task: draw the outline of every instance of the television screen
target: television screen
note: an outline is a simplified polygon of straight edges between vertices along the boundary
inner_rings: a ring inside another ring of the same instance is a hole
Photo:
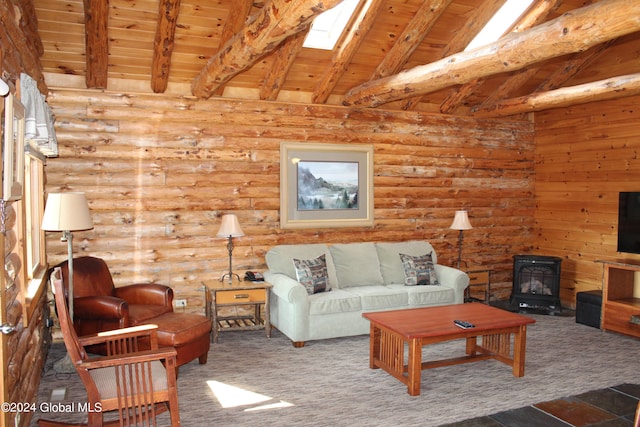
[[[619,192],[619,198],[618,221],[618,238],[617,251],[627,253],[640,254],[640,192]]]

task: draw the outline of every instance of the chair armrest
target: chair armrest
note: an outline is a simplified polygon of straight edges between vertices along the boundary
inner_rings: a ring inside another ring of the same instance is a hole
[[[173,289],[165,285],[148,283],[142,283],[140,284],[133,284],[115,288],[114,291],[115,296],[119,297],[125,300],[130,304],[157,305],[172,307],[173,295]]]
[[[172,347],[162,347],[164,348],[153,350],[145,350],[123,355],[102,356],[94,357],[81,361],[79,365],[84,369],[93,369],[126,365],[136,363],[157,360],[165,360],[175,358],[177,354],[176,350]]]
[[[79,345],[86,346],[105,343],[118,340],[139,338],[144,337],[148,337],[153,341],[157,341],[157,332],[158,326],[154,324],[146,324],[124,328],[101,332],[95,334],[78,337]]]
[[[129,311],[128,304],[125,300],[112,296],[91,296],[87,297],[74,298],[74,317],[82,319],[94,319],[118,321],[124,318],[127,320],[122,324],[128,324]]]

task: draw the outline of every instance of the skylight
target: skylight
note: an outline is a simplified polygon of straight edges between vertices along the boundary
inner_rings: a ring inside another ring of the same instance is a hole
[[[534,0],[508,0],[496,13],[481,31],[477,35],[465,49],[466,51],[495,42],[507,31],[531,4]]]
[[[302,47],[328,50],[332,50],[346,27],[360,0],[345,0],[333,8],[326,11],[316,17]]]

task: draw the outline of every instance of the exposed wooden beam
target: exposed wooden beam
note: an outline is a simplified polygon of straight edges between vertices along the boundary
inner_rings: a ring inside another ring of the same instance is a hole
[[[275,49],[288,37],[306,29],[317,15],[339,4],[343,0],[270,0],[261,11],[254,15],[244,28],[210,59],[192,83],[192,94],[199,98],[209,98],[217,87],[224,84],[234,76],[247,69],[254,64],[261,58]]]
[[[159,7],[158,20],[154,42],[151,75],[151,84],[152,90],[156,93],[164,93],[167,88],[169,78],[172,52],[173,53],[176,26],[180,8],[180,0],[159,0]]]
[[[236,0],[231,2],[229,14],[226,19],[220,39],[219,45],[221,49],[237,32],[241,30],[250,15],[253,4],[253,0]],[[217,87],[217,88],[213,93],[213,95],[220,96],[223,94],[225,85],[224,84]]]
[[[541,92],[498,102],[491,106],[484,107],[474,112],[474,117],[495,117],[510,116],[516,114],[539,111],[552,108],[564,107],[578,104],[618,98],[640,94],[640,73],[636,73],[603,80],[590,83],[567,87],[545,92]]]
[[[578,53],[568,60],[536,88],[535,92],[541,92],[556,89],[563,85],[564,83],[584,69],[596,59],[606,52],[615,43],[616,39],[613,39],[609,41],[593,47],[585,51]]]
[[[37,49],[33,49],[32,42],[25,35],[34,29],[26,30],[24,25],[28,22],[37,21],[32,5],[23,9],[25,1],[19,7],[10,1],[0,1],[0,25],[5,30],[0,32],[0,46],[3,53],[1,77],[11,86],[19,79],[21,71],[29,74],[37,82],[40,92],[46,96],[49,91],[42,72],[42,67]],[[13,52],[21,52],[21,55],[9,53]],[[39,39],[36,33],[35,38]]]
[[[615,39],[593,47],[583,52],[574,54],[571,59],[566,61],[548,78],[535,89],[533,93],[549,91],[559,87],[584,68],[608,49],[615,41]],[[532,66],[517,73],[508,79],[497,89],[492,93],[480,104],[473,107],[472,110],[481,110],[495,104],[517,90],[539,71],[540,67],[536,66]]]
[[[604,0],[595,4],[569,12],[560,17],[521,33],[513,33],[492,44],[448,57],[436,62],[411,69],[392,76],[365,83],[350,90],[344,100],[344,105],[363,105],[373,107],[389,102],[432,92],[453,85],[466,83],[480,77],[521,69],[544,60],[584,50],[617,37],[640,31],[640,3],[636,0]]]
[[[294,35],[288,38],[275,53],[271,67],[259,89],[259,95],[261,100],[277,100],[278,95],[296,58],[303,46],[304,41],[308,33],[308,30]]]
[[[444,11],[448,7],[452,0],[424,0],[423,4],[403,31],[387,54],[379,64],[370,79],[373,80],[391,75],[400,71],[415,50],[425,38],[433,25]]]
[[[506,33],[515,32],[521,32],[543,23],[550,13],[554,11],[559,7],[563,0],[537,0],[526,12],[511,29],[508,29]],[[455,92],[446,97],[439,108],[442,113],[452,113],[470,96],[475,92],[476,88],[480,87],[484,82],[484,78],[478,78],[462,86]]]
[[[481,5],[477,7],[471,16],[467,20],[460,30],[456,32],[454,36],[442,50],[440,54],[442,58],[461,51],[469,44],[495,14],[504,4],[507,0],[483,0]],[[401,107],[405,110],[413,110],[421,101],[422,96],[413,96],[406,99]]]
[[[325,103],[333,89],[334,89],[340,78],[344,73],[360,45],[371,28],[385,0],[364,0],[360,7],[356,12],[347,31],[344,35],[332,58],[331,66],[327,68],[325,72],[317,84],[312,95],[312,102],[319,104]]]
[[[105,89],[107,86],[108,74],[108,24],[109,4],[109,0],[84,0],[85,26],[86,75],[85,78],[87,88],[96,88]]]

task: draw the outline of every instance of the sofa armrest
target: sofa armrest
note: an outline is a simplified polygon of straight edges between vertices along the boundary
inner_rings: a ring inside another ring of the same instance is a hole
[[[437,264],[435,268],[441,285],[452,288],[455,293],[455,303],[464,303],[464,292],[469,284],[469,276],[464,272],[455,268]]]
[[[271,290],[277,297],[291,304],[302,304],[306,305],[308,302],[308,295],[305,288],[297,281],[282,273],[273,273],[267,270],[264,274],[266,280],[273,286]]]

